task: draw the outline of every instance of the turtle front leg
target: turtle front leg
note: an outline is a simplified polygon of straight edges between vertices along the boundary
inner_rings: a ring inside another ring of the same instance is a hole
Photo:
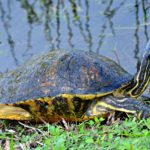
[[[105,97],[101,97],[103,98],[93,101],[93,102],[87,111],[85,115],[86,116],[102,116],[106,115],[105,116],[113,112],[114,111],[118,111],[132,114],[136,114],[138,117],[139,118],[149,118],[150,116],[150,106],[149,106],[142,102],[132,98],[126,98],[128,97],[122,98],[117,98],[113,96],[107,96]]]

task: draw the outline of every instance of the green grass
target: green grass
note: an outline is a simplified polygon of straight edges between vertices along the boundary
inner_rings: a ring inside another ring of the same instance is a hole
[[[137,121],[133,119],[127,119],[124,121],[117,121],[111,125],[107,125],[104,123],[102,118],[98,120],[96,117],[95,121],[89,121],[78,124],[73,124],[64,122],[64,124],[47,124],[49,123],[42,124],[38,124],[7,121],[0,121],[0,150],[5,148],[5,149],[9,148],[12,150],[28,149],[47,150],[47,149],[51,150],[63,150],[67,149],[72,150],[80,150],[86,149],[93,150],[97,149],[102,150],[141,150],[145,150],[150,149],[150,119]]]

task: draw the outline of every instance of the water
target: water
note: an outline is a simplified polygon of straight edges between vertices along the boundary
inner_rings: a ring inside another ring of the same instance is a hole
[[[0,72],[4,72],[15,69],[16,67],[21,65],[35,55],[56,49],[70,49],[68,50],[79,49],[89,51],[93,51],[99,54],[104,55],[114,60],[130,73],[133,74],[136,72],[137,63],[144,52],[144,47],[150,35],[150,15],[150,1],[148,0],[97,0],[39,0],[0,0]]]

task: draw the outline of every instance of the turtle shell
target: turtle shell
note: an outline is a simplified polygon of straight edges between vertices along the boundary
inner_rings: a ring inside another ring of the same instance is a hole
[[[20,101],[23,101],[31,99],[35,99],[45,97],[53,97],[57,95],[66,93],[69,94],[88,94],[105,93],[113,91],[118,88],[127,83],[131,80],[132,76],[118,65],[118,64],[111,60],[103,56],[96,54],[92,52],[80,51],[61,51],[56,50],[32,59],[28,62],[14,71],[1,75],[0,80],[0,103],[5,104],[12,103],[16,103]]]

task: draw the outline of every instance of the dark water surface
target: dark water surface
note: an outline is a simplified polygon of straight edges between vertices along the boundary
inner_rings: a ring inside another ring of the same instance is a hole
[[[34,55],[55,49],[78,49],[95,52],[106,56],[114,60],[133,75],[136,70],[136,63],[140,58],[144,50],[144,47],[150,35],[150,0],[0,0],[0,72],[4,72],[8,70],[12,70],[19,66],[29,59]]]

